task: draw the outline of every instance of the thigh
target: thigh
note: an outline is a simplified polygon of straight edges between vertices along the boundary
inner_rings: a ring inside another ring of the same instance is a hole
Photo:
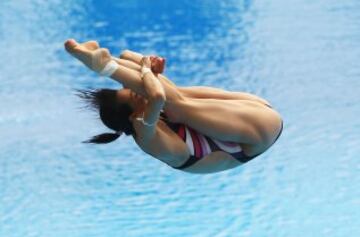
[[[279,114],[269,108],[252,101],[238,100],[195,99],[190,99],[186,98],[185,100],[175,104],[166,111],[177,122],[185,124],[205,135],[224,141],[228,141],[253,145],[257,145],[260,143],[267,143],[272,137],[277,135],[281,125],[281,120]]]
[[[190,87],[179,87],[179,89],[182,94],[187,97],[201,99],[212,99],[233,100],[249,100],[257,102],[266,105],[270,106],[270,103],[264,99],[257,96],[256,95],[244,92],[239,92],[227,91],[222,89],[210,87],[202,86],[194,86]]]

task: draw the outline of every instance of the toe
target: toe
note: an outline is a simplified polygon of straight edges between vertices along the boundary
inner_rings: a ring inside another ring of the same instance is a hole
[[[95,50],[99,48],[99,45],[97,41],[92,41],[94,40],[86,42],[82,45],[85,45],[83,46],[91,50]]]
[[[69,53],[73,53],[75,52],[75,48],[79,45],[74,39],[71,39],[67,40],[64,44],[65,48]]]

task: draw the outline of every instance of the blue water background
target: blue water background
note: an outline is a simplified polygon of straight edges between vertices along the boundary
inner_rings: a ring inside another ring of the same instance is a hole
[[[0,5],[0,237],[25,236],[200,236],[285,236],[360,236],[360,2],[356,0],[295,0],[289,1],[273,0],[255,1],[245,0],[213,1],[198,0],[168,1],[119,1],[1,0]],[[276,144],[264,154],[244,166],[225,172],[208,175],[192,175],[175,170],[141,152],[130,138],[123,137],[114,143],[102,146],[90,146],[79,143],[91,136],[108,131],[92,112],[81,109],[82,104],[73,94],[72,88],[119,88],[117,83],[97,76],[64,52],[62,42],[71,37],[82,41],[95,39],[116,55],[127,48],[146,54],[155,53],[168,59],[166,75],[180,86],[204,85],[257,94],[270,101],[282,115],[285,122],[283,134]]]

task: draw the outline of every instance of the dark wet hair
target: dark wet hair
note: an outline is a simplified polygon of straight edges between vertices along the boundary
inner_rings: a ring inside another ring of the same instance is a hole
[[[121,136],[121,131],[127,135],[131,135],[135,134],[133,126],[129,118],[133,111],[131,107],[128,104],[119,102],[116,97],[117,90],[109,89],[97,89],[95,90],[76,90],[76,95],[83,99],[87,105],[86,107],[99,112],[100,118],[104,125],[111,129],[115,131],[115,133],[105,133],[97,135],[83,142],[86,143],[103,144],[112,142]]]

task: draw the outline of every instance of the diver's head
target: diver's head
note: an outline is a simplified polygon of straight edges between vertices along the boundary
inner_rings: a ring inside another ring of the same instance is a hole
[[[143,110],[146,104],[146,100],[141,96],[129,89],[121,89],[116,91],[116,100],[120,103],[124,103],[130,106],[134,111]]]
[[[115,133],[106,133],[95,136],[88,140],[83,142],[88,143],[94,143],[98,144],[107,143],[111,142],[117,139],[123,132],[127,135],[131,135],[135,134],[134,128],[130,119],[134,111],[144,106],[145,101],[142,97],[135,94],[128,89],[115,90],[111,89],[98,89],[96,90],[79,90],[77,95],[83,99],[88,103],[89,107],[98,111],[99,112],[100,118],[104,125],[111,129],[115,131]]]

